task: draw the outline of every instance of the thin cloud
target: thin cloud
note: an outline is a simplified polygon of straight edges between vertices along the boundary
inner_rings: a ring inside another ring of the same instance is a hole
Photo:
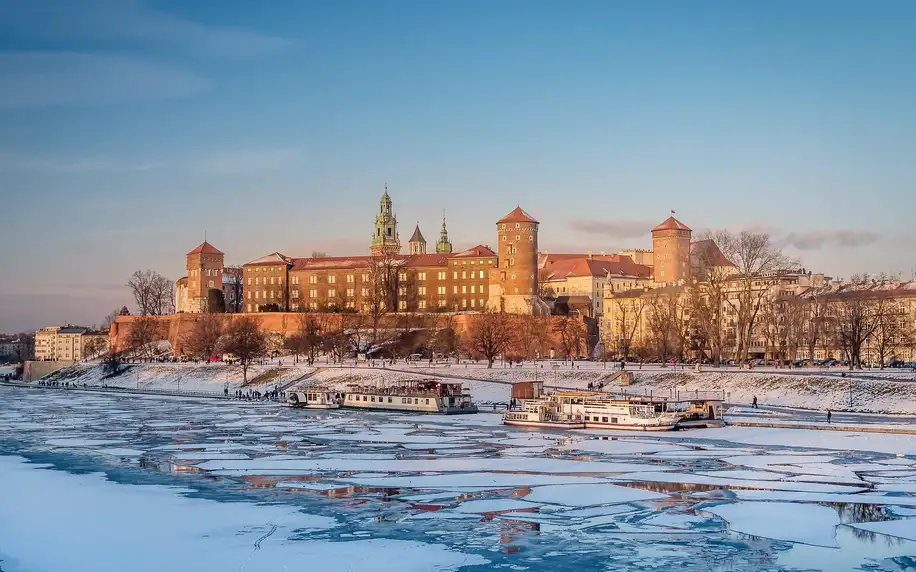
[[[46,172],[76,174],[80,173],[131,172],[143,172],[166,168],[166,163],[158,161],[137,162],[105,156],[74,157],[52,156],[39,156],[0,152],[0,172],[6,171],[25,172]]]
[[[878,234],[871,231],[848,229],[839,229],[835,230],[820,230],[787,234],[781,241],[785,246],[801,250],[818,250],[826,247],[847,248],[852,248],[864,246],[874,243],[878,238]]]
[[[617,220],[600,220],[594,219],[583,218],[571,220],[568,224],[570,229],[588,234],[602,235],[610,237],[627,239],[647,236],[656,225],[651,222],[639,220],[629,220],[625,219]]]
[[[0,109],[13,109],[90,104],[105,105],[129,102],[189,97],[208,90],[212,85],[208,80],[185,69],[133,56],[93,53],[61,52],[17,52],[0,54]]]
[[[190,168],[205,174],[220,175],[235,175],[259,173],[279,169],[295,163],[302,160],[302,152],[295,149],[247,149],[243,150],[231,150],[203,157],[192,164]]]
[[[148,3],[137,0],[30,0],[0,3],[0,29],[9,37],[18,37],[91,42],[110,42],[134,47],[195,56],[217,58],[248,59],[281,52],[292,45],[292,41],[240,28],[210,25],[192,21],[174,14],[152,8]]]

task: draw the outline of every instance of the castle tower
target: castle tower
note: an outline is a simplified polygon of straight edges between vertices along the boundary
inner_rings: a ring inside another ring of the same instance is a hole
[[[692,230],[672,216],[652,230],[654,278],[657,283],[667,283],[690,279],[690,247]]]
[[[427,246],[426,241],[421,232],[418,223],[413,234],[408,242],[408,250],[410,255],[419,255],[426,254]]]
[[[497,222],[498,246],[497,267],[491,270],[489,290],[490,298],[488,304],[489,309],[518,314],[540,314],[547,313],[547,307],[538,295],[538,221],[518,207]]]
[[[392,201],[387,191],[387,183],[384,192],[380,200],[380,211],[375,220],[375,230],[372,240],[370,249],[373,256],[378,256],[384,254],[398,254],[400,251],[400,243],[397,230],[397,222],[392,210]]]
[[[445,213],[443,212],[442,224],[439,241],[436,247],[436,253],[441,254],[449,254],[453,252],[453,247],[448,237],[448,233],[446,225]]]
[[[186,255],[187,285],[187,304],[188,312],[206,312],[209,298],[209,290],[214,289],[222,291],[222,279],[224,264],[224,253],[205,241]]]

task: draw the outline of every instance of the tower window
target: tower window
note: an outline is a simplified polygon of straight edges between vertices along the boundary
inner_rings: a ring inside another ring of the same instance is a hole
[[[390,226],[387,230],[388,237],[392,235],[392,229]]]

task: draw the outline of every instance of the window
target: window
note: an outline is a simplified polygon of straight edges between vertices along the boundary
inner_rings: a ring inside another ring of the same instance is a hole
[[[332,288],[328,289],[328,297],[330,297],[332,298],[336,296],[336,289]]]
[[[316,298],[318,297],[318,293],[317,289],[310,289],[309,292],[309,297],[312,298]]]
[[[453,294],[457,294],[458,292],[458,288],[460,288],[456,285],[454,285],[453,288]]]
[[[252,296],[252,292],[250,291],[251,290],[247,291],[247,298],[250,300]]]
[[[480,279],[484,279],[485,278],[483,269],[480,271],[479,272],[479,277]]]
[[[210,288],[214,288],[214,281],[210,280],[208,283],[208,287]]]
[[[402,281],[407,279],[407,275],[406,272],[400,272],[398,276],[400,281],[401,279]]]
[[[348,288],[346,291],[346,296],[351,298],[355,296],[355,289],[351,288]]]
[[[292,290],[291,294],[292,298],[298,298],[299,296],[299,291],[297,290]]]
[[[407,305],[406,301],[402,300],[398,302],[398,305],[399,309],[404,310],[406,310]]]
[[[259,291],[255,291],[254,293],[255,295],[255,299],[260,299],[260,293]]]
[[[467,293],[467,287],[466,285],[462,285],[461,290],[462,294]]]
[[[255,280],[255,285],[260,285],[260,277],[256,277]]]
[[[298,311],[298,304],[294,303],[292,304],[291,305],[291,310],[294,311]]]
[[[328,283],[331,284],[335,284],[336,282],[336,276],[334,275],[329,275],[328,278]]]
[[[479,300],[479,305],[481,308],[485,307],[485,301],[482,299]]]
[[[313,310],[315,310],[319,307],[318,306],[317,302],[313,302],[315,301],[309,303],[309,307]]]
[[[439,288],[438,286],[437,293],[440,295],[445,295],[446,293],[446,287],[444,286],[440,286]]]
[[[476,301],[475,299],[471,299],[471,307],[474,308],[475,306]]]
[[[252,280],[250,276],[249,277],[247,283],[249,286],[252,285]]]
[[[318,280],[316,279],[318,278],[317,275],[309,275],[309,281],[308,279],[309,284],[317,284]]]
[[[363,273],[362,276],[361,280],[364,282],[368,282],[369,280],[369,274],[367,273]]]
[[[361,291],[361,295],[364,296],[364,297],[369,295],[369,290],[366,288],[362,288]]]
[[[471,292],[472,294],[476,293],[476,287],[475,285],[471,285]]]
[[[440,271],[442,272],[438,272],[438,274],[437,278],[440,280],[446,280],[447,274],[445,271]]]
[[[426,309],[426,302],[425,300],[421,300],[420,302],[419,300],[418,307],[421,309]]]
[[[349,283],[353,283],[354,281],[354,275],[350,274],[349,273],[346,277],[346,282]]]
[[[467,307],[467,299],[462,299],[462,307],[465,308]]]
[[[453,279],[457,280],[458,278],[458,272],[456,271],[454,272],[453,273]]]
[[[251,312],[252,310],[252,306],[249,302],[249,304],[247,304],[247,312]]]
[[[468,272],[464,271],[462,273],[462,279],[467,279],[467,273]]]
[[[270,284],[273,285],[275,284],[275,277],[271,276],[270,279]]]
[[[421,295],[425,296],[427,293],[427,288],[424,286],[422,286],[418,288],[418,293]]]
[[[426,279],[426,273],[424,272],[420,272],[417,276],[419,281],[425,281]]]

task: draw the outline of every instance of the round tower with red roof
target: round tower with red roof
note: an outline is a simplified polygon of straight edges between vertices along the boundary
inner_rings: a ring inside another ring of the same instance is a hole
[[[538,230],[539,222],[526,212],[519,206],[497,222],[498,246],[497,268],[491,269],[489,291],[490,295],[489,308],[494,310],[520,314],[537,314],[546,313],[546,304],[538,297]]]
[[[672,216],[652,230],[654,278],[654,282],[665,283],[676,282],[689,279],[690,275],[690,249],[692,230]]]

